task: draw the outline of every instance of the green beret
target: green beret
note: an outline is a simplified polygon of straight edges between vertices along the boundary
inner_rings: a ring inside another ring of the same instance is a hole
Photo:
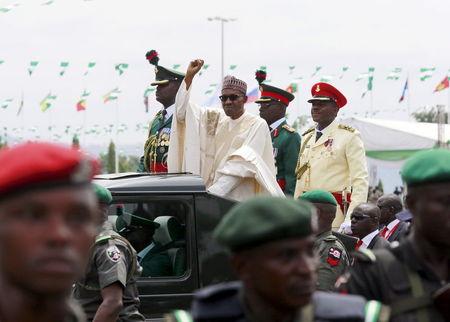
[[[109,190],[106,188],[98,184],[93,183],[95,184],[93,184],[95,192],[95,193],[99,202],[99,203],[103,204],[107,204],[107,205],[111,204],[113,199],[111,194]]]
[[[312,203],[317,203],[330,204],[336,206],[337,206],[337,203],[335,197],[329,192],[324,190],[318,189],[314,190],[311,190],[304,193],[299,197],[299,199],[308,201]]]
[[[311,218],[314,211],[312,206],[307,202],[277,197],[259,196],[248,200],[233,207],[224,217],[214,231],[214,237],[218,242],[234,251],[251,248],[272,241],[295,237],[306,237],[313,233]]]
[[[443,182],[450,182],[450,151],[445,149],[434,149],[432,150],[422,151],[415,154],[406,161],[401,171],[401,175],[404,182],[409,186],[413,186],[421,184]]]

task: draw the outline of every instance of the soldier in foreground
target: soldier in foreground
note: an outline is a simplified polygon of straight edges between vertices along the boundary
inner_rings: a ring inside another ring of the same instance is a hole
[[[98,167],[96,163],[77,150],[46,143],[28,143],[8,149],[0,150],[0,206],[0,275],[0,321],[11,322],[85,321],[81,308],[70,301],[70,293],[73,283],[83,272],[89,256],[89,251],[100,223],[95,196],[90,182]]]
[[[300,148],[300,136],[295,130],[286,123],[286,110],[290,102],[294,99],[294,95],[279,88],[262,83],[265,79],[266,72],[259,70],[256,73],[256,78],[260,85],[261,97],[254,102],[260,105],[259,111],[260,117],[264,119],[269,126],[270,130],[277,173],[276,178],[280,187],[286,195],[294,196],[296,180],[295,170],[297,162],[298,155]]]
[[[139,299],[136,281],[141,272],[141,268],[137,262],[136,253],[128,241],[112,230],[112,226],[107,220],[109,206],[113,200],[109,190],[99,185],[94,184],[99,205],[98,210],[103,221],[102,231],[95,239],[95,243],[92,247],[90,259],[84,276],[77,281],[73,293],[74,297],[82,306],[89,321],[103,322],[112,321],[145,321],[144,317],[138,312]]]
[[[414,223],[411,234],[404,238],[396,248],[378,250],[373,252],[369,251],[355,255],[356,262],[348,280],[341,288],[345,291],[383,302],[391,307],[393,317],[391,322],[422,321],[436,322],[450,321],[450,218],[449,214],[450,198],[450,151],[437,149],[417,153],[406,162],[401,172],[403,180],[407,185],[406,203],[413,216]]]
[[[318,253],[319,257],[319,263],[317,272],[318,278],[317,290],[324,291],[333,291],[337,280],[347,269],[350,265],[350,259],[346,249],[342,243],[336,236],[332,234],[332,223],[335,218],[337,203],[332,194],[323,190],[312,190],[303,194],[299,199],[309,201],[316,207],[318,219],[318,228],[314,247]]]
[[[240,281],[212,286],[199,291],[194,297],[191,314],[192,320],[197,322],[232,321],[284,322],[303,321],[365,321],[365,301],[362,297],[349,296],[320,292],[315,292],[317,259],[314,250],[315,229],[317,225],[313,207],[305,201],[271,197],[256,197],[234,207],[223,219],[215,230],[214,237],[231,251],[231,263]],[[368,311],[379,316],[381,308],[380,303],[370,302]],[[189,317],[187,313],[178,311],[171,317],[177,321],[182,321]],[[366,321],[379,321],[375,319]]]

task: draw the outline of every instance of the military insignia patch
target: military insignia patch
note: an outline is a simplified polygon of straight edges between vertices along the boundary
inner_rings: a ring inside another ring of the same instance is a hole
[[[121,253],[117,246],[113,245],[106,249],[106,253],[109,259],[114,262],[118,262],[119,261],[121,257]]]
[[[342,253],[340,250],[333,247],[330,247],[328,254],[327,261],[328,264],[333,267],[338,265],[340,261]]]

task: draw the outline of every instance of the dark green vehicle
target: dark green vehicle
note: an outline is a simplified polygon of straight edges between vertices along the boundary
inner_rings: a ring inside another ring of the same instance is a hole
[[[114,199],[109,218],[119,232],[129,239],[139,254],[144,268],[143,276],[139,279],[138,284],[141,302],[141,312],[151,321],[159,321],[164,314],[175,309],[189,308],[192,294],[195,290],[205,286],[234,279],[228,263],[226,252],[212,240],[212,231],[234,202],[208,193],[200,176],[189,174],[156,174],[126,173],[123,174],[97,176],[95,182],[109,188]],[[158,223],[160,227],[147,230],[145,225],[135,224],[135,217],[149,219]]]

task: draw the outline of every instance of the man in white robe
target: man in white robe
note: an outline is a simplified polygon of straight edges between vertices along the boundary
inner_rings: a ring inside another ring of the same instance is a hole
[[[211,193],[235,200],[241,201],[258,194],[266,194],[284,196],[276,181],[276,169],[274,164],[273,149],[269,129],[266,122],[258,116],[245,112],[244,105],[247,100],[246,92],[247,86],[245,82],[231,76],[224,77],[221,98],[223,109],[199,107],[189,101],[193,78],[200,70],[203,65],[203,60],[195,60],[190,63],[185,78],[180,87],[175,100],[175,111],[172,123],[172,132],[168,160],[168,172],[191,172],[202,176],[207,188]]]

